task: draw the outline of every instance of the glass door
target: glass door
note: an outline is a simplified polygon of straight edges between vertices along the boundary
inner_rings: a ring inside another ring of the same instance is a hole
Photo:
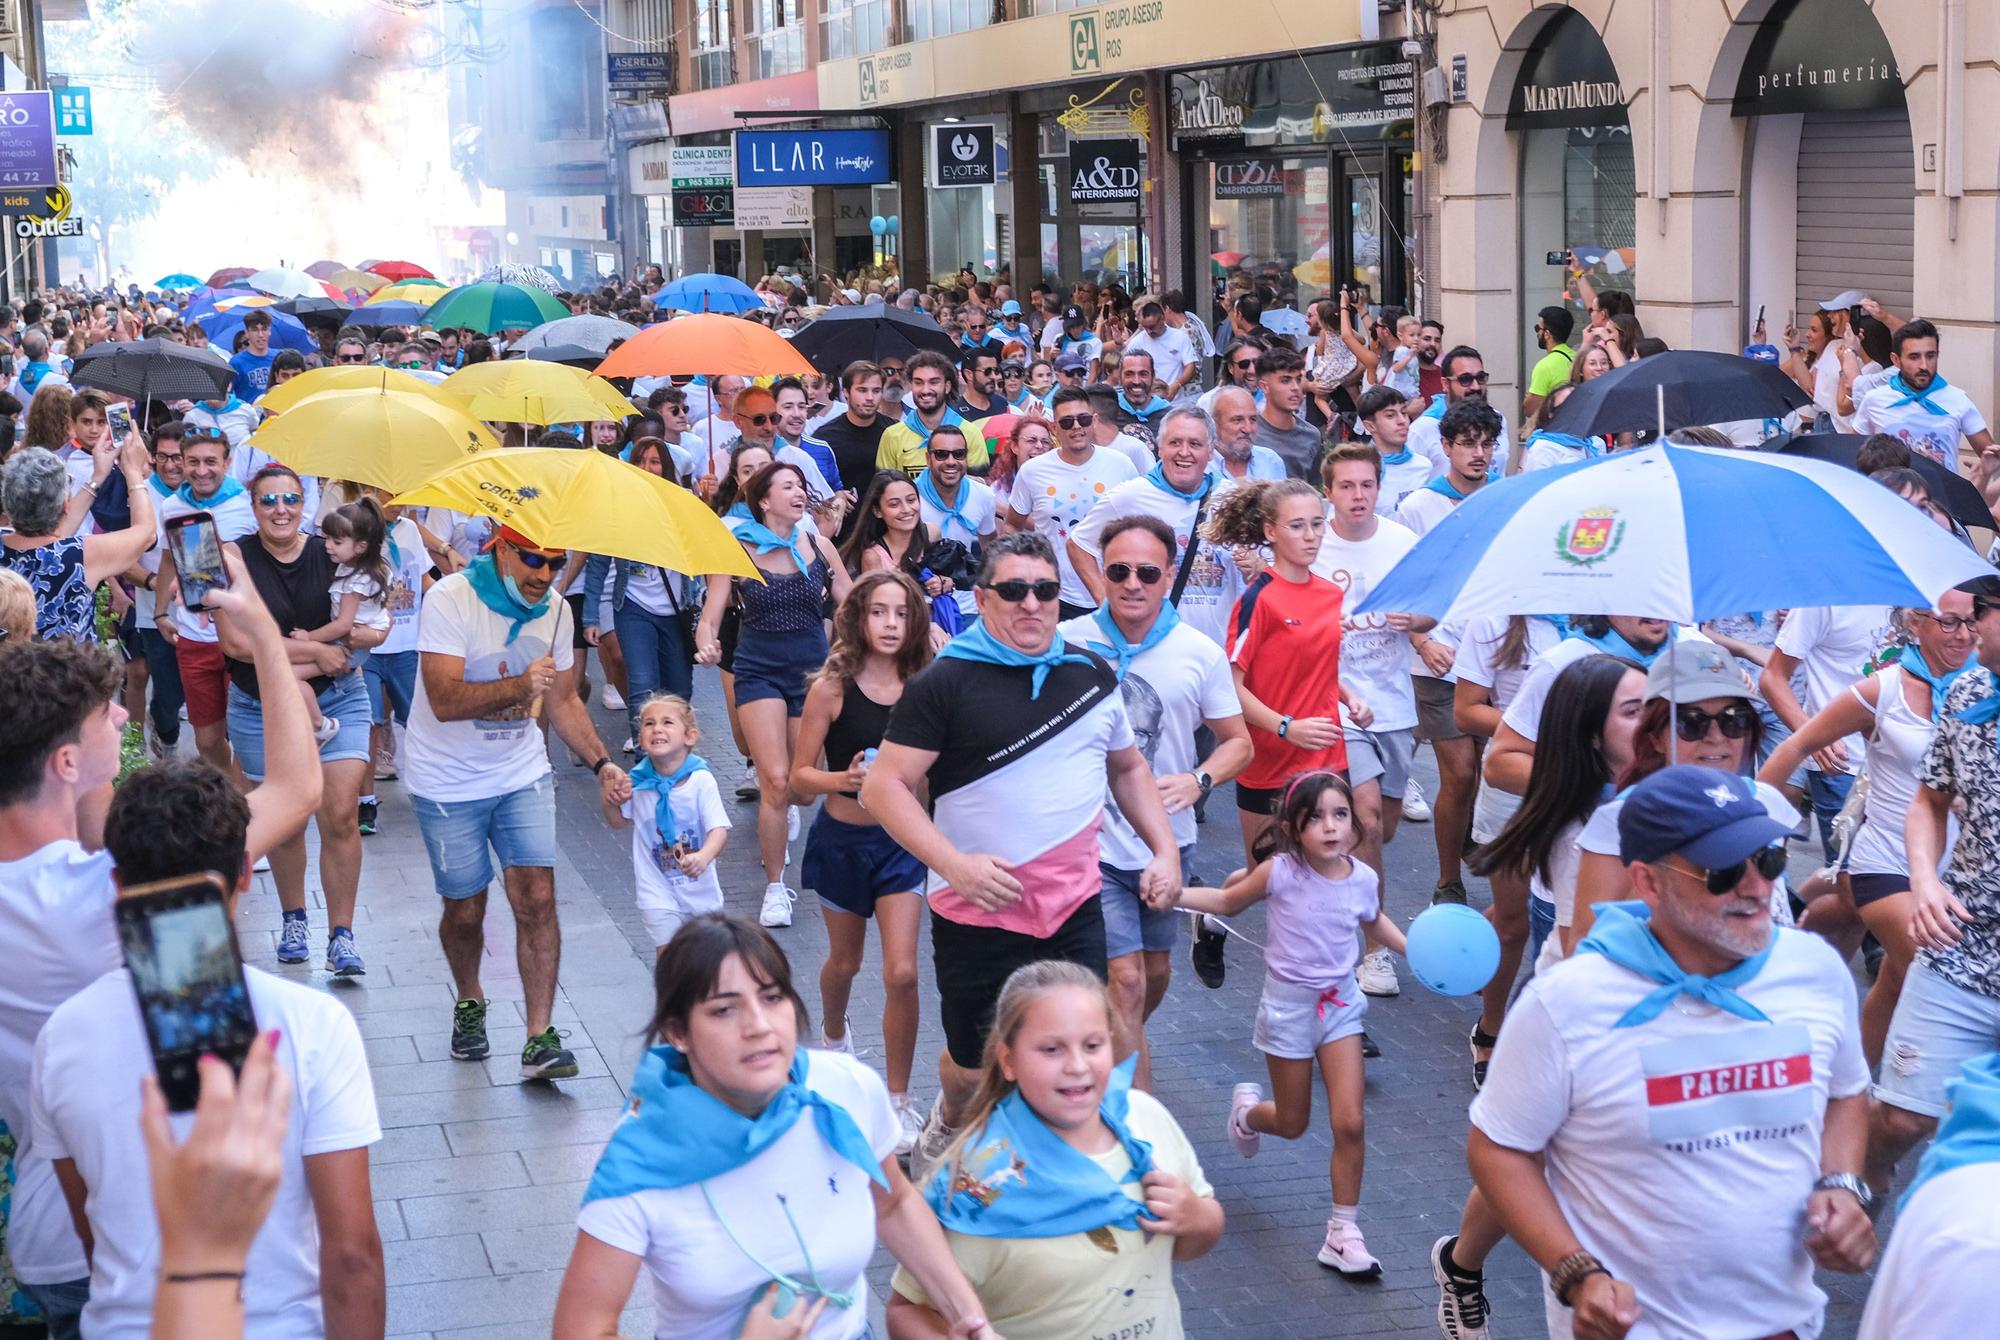
[[[1338,262],[1333,252],[1341,243],[1331,228],[1331,163],[1324,152],[1307,155],[1227,158],[1197,163],[1194,170],[1206,255],[1195,263],[1206,264],[1208,283],[1199,286],[1206,300],[1205,317],[1212,325],[1224,309],[1232,285],[1252,284],[1272,289],[1302,310],[1331,291]]]

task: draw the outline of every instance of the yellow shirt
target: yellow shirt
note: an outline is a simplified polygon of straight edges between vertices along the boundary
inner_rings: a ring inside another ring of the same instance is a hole
[[[1036,1239],[987,1238],[946,1231],[947,1241],[957,1263],[976,1292],[994,1329],[1011,1340],[1089,1340],[1093,1337],[1143,1337],[1147,1340],[1184,1340],[1181,1310],[1172,1282],[1174,1237],[1148,1235],[1136,1229],[1113,1228],[1095,1233]],[[1213,1196],[1195,1153],[1173,1117],[1150,1093],[1132,1091],[1128,1125],[1134,1136],[1150,1144],[1156,1169],[1181,1177],[1198,1196]],[[1132,1164],[1120,1145],[1093,1159],[1115,1180],[1128,1174]],[[928,1296],[906,1270],[897,1270],[893,1289],[914,1303],[929,1304]],[[1141,1200],[1137,1183],[1123,1185],[1128,1195]]]
[[[897,470],[905,472],[913,479],[926,468],[927,438],[914,431],[904,421],[896,420],[883,434],[879,442],[876,466],[877,470]],[[983,430],[985,420],[964,419],[961,426],[968,448],[968,473],[983,475],[989,467],[990,459]]]

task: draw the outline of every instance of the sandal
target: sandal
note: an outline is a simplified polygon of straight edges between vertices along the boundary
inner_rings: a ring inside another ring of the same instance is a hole
[[[1469,1036],[1469,1043],[1472,1053],[1472,1065],[1475,1090],[1482,1088],[1486,1078],[1491,1052],[1497,1045],[1497,1036],[1485,1033],[1475,1021]],[[1482,1050],[1489,1054],[1488,1059],[1481,1059],[1479,1054]]]

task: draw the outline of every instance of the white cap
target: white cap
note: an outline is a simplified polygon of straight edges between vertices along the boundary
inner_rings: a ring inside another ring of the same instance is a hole
[[[1840,293],[1820,304],[1820,310],[1830,312],[1844,310],[1858,306],[1868,296],[1862,290],[1850,289]]]

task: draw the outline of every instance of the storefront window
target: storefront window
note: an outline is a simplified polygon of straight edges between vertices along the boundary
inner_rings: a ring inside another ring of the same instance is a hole
[[[1207,249],[1217,302],[1230,278],[1248,278],[1304,305],[1326,295],[1334,283],[1334,264],[1329,208],[1329,168],[1323,155],[1313,159],[1232,159],[1206,163],[1208,211]],[[1371,188],[1365,228],[1372,248],[1379,225]],[[1365,229],[1359,213],[1352,226],[1358,238]]]

